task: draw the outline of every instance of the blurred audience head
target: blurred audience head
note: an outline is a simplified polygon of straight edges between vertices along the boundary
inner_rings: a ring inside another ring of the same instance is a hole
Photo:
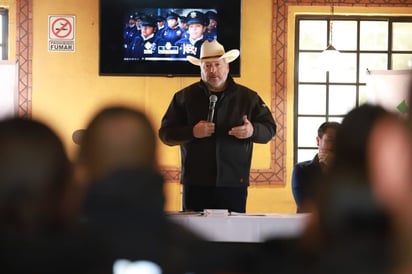
[[[341,273],[352,273],[356,269],[364,268],[363,273],[386,273],[400,262],[404,263],[405,258],[412,258],[412,217],[411,213],[412,201],[411,167],[412,163],[411,142],[405,117],[397,113],[390,112],[378,105],[365,104],[351,110],[344,118],[336,135],[335,159],[316,197],[316,211],[309,227],[306,239],[312,238],[311,242],[320,247],[322,256],[326,256],[325,262],[353,261],[351,269],[343,268]],[[380,265],[381,269],[368,267],[366,263],[376,266]]]
[[[410,167],[412,163],[411,143],[405,118],[399,114],[385,110],[382,106],[365,104],[352,110],[346,115],[336,136],[336,151],[333,169],[336,174],[333,176],[339,176],[349,171],[357,174],[357,176],[364,179],[355,181],[359,183],[366,184],[372,189],[378,200],[386,209],[400,211],[401,207],[398,203],[404,200],[405,194],[412,195],[411,188],[410,179],[412,175]]]
[[[336,135],[335,146],[335,161],[332,167],[335,171],[341,169],[345,169],[356,170],[358,175],[362,175],[366,176],[368,168],[367,165],[367,150],[370,134],[373,126],[379,118],[387,114],[387,113],[382,106],[365,104],[353,109],[346,114]]]
[[[66,194],[71,178],[71,165],[62,142],[53,130],[46,125],[38,121],[19,118],[12,118],[0,121],[0,225],[2,229],[30,231],[45,228],[53,228],[64,221],[64,210]]]
[[[78,163],[83,168],[87,181],[94,180],[106,176],[115,171],[121,169],[132,169],[139,168],[157,169],[156,154],[156,142],[155,133],[151,123],[145,114],[137,110],[128,107],[120,106],[114,106],[103,109],[95,115],[88,125],[83,134],[79,150]]]

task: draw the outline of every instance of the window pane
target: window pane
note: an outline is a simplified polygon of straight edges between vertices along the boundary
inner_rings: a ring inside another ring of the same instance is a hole
[[[331,117],[327,120],[329,121],[333,121],[336,122],[341,123],[344,117],[344,115],[340,117]]]
[[[412,42],[411,35],[412,23],[408,22],[399,22],[397,23],[393,23],[393,40],[392,38],[393,46],[393,50],[412,50]]]
[[[336,49],[341,50],[356,50],[357,46],[357,22],[355,21],[333,21],[333,38],[332,36],[333,41],[332,42]]]
[[[387,55],[386,53],[382,54],[375,54],[363,53],[365,54],[360,54],[360,61],[359,82],[361,83],[365,83],[366,81],[365,77],[367,69],[372,70],[386,70],[387,68]]]
[[[369,95],[368,97],[369,92],[367,86],[359,86],[359,105],[361,105],[368,102],[368,99]]]
[[[299,117],[298,120],[298,147],[317,147],[316,141],[317,131],[320,125],[324,122],[325,122],[325,118],[319,117]]]
[[[332,115],[344,115],[351,109],[356,106],[356,86],[341,86],[331,85],[329,92],[329,113]]]
[[[297,112],[295,137],[297,141],[295,145],[297,161],[311,160],[316,153],[316,132],[319,125],[326,120],[341,122],[347,113],[355,107],[367,102],[369,90],[366,86],[367,70],[412,69],[412,17],[405,17],[400,21],[392,23],[395,17],[384,17],[348,16],[332,22],[331,42],[336,49],[340,51],[340,56],[336,61],[326,62],[334,59],[328,57],[322,61],[321,56],[327,42],[327,20],[320,16],[312,20],[305,18],[299,25],[299,54],[298,58],[299,64],[297,78],[298,84],[296,96]],[[330,67],[329,73],[325,72],[324,67]],[[301,51],[319,51],[317,53]],[[325,81],[329,80],[329,88]]]
[[[393,54],[392,57],[392,69],[411,69],[412,67],[412,54]]]
[[[321,50],[325,49],[327,42],[327,23],[325,20],[319,21],[314,21],[310,20],[310,21],[301,20],[300,23],[299,42],[299,46],[301,50]]]
[[[360,50],[388,50],[388,22],[382,21],[360,21]]]
[[[300,53],[299,56],[299,81],[302,82],[324,82],[326,78],[325,79],[325,74],[323,70],[320,69],[320,59],[321,53]]]
[[[330,82],[334,82],[355,83],[356,81],[356,54],[354,53],[340,53],[340,55],[336,70],[331,70],[329,76],[330,74]]]
[[[297,156],[297,162],[300,162],[308,160],[312,160],[314,156],[315,156],[318,151],[318,149],[298,149]]]
[[[0,13],[0,44],[3,44],[3,34],[4,36],[3,31],[3,21],[4,19],[2,15]],[[1,50],[0,53],[2,52]],[[1,55],[0,57],[1,59]]]
[[[315,115],[326,115],[326,87],[323,85],[299,85],[298,100],[298,114]]]

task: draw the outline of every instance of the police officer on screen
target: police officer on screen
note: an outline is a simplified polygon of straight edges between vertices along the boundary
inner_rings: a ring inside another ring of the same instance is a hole
[[[131,45],[135,36],[138,35],[138,31],[136,26],[136,22],[134,16],[130,14],[128,22],[125,27],[123,31],[123,40],[125,51],[127,52]]]
[[[167,25],[161,34],[162,44],[165,45],[168,43],[172,44],[170,45],[175,45],[175,42],[179,40],[182,36],[184,32],[184,31],[179,25],[179,15],[173,12],[169,12],[166,17]]]
[[[188,27],[188,23],[187,25],[188,18],[186,16],[182,16],[182,14],[179,18],[179,24],[182,29],[183,29],[184,33],[182,36],[183,39],[183,37],[187,37],[190,35],[187,33]]]
[[[138,11],[139,12],[135,12],[134,19],[135,17],[136,27],[138,32],[140,35],[141,28],[141,24],[142,18],[146,15],[142,12]]]
[[[174,44],[179,47],[179,57],[184,58],[189,55],[194,56],[198,58],[200,57],[200,50],[201,46],[205,40],[204,33],[206,29],[207,20],[206,20],[205,16],[202,12],[198,11],[190,11],[187,16],[187,22],[188,28],[187,32],[189,36],[181,39]]]
[[[212,41],[217,39],[217,28],[218,22],[217,13],[213,11],[207,11],[206,14],[205,14],[208,21],[207,27],[205,33],[205,35],[208,41]]]
[[[156,35],[158,35],[163,32],[163,31],[165,28],[165,22],[166,20],[164,16],[159,15],[159,16],[156,17],[157,29]]]
[[[141,59],[145,59],[151,57],[157,57],[157,49],[160,37],[156,36],[155,34],[157,27],[156,21],[150,16],[145,15],[141,19],[141,34],[138,36],[136,36],[132,44],[131,51],[132,52],[131,57],[141,60]]]

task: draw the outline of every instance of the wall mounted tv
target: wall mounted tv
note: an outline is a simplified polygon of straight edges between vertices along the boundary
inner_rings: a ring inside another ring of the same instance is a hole
[[[224,46],[226,51],[233,49],[240,49],[241,0],[117,0],[100,0],[99,13],[99,74],[103,76],[109,75],[114,76],[131,76],[135,75],[148,76],[199,76],[199,67],[193,65],[187,61],[186,54],[199,55],[200,49],[199,42],[195,44],[187,42],[187,34],[182,24],[189,19],[196,20],[205,20],[204,26],[214,19],[217,23],[214,31],[203,33],[203,39],[216,39]],[[159,23],[162,17],[172,19],[177,16],[178,29],[161,30]],[[240,58],[230,64],[231,74],[235,76],[240,76]],[[149,32],[153,26],[155,33],[151,36],[143,32],[143,27],[137,28],[139,24],[147,27],[144,32]],[[144,34],[148,35],[144,38]]]

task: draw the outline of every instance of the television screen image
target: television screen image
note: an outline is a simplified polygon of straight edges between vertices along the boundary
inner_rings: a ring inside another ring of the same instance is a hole
[[[138,1],[126,0],[100,0],[99,55],[99,75],[140,76],[198,76],[200,72],[199,68],[188,62],[186,58],[189,54],[199,58],[201,45],[206,40],[211,41],[216,39],[224,46],[226,51],[236,48],[240,50],[240,40],[241,0],[172,0],[168,1],[158,0],[142,0]],[[232,76],[240,76],[240,58],[230,64]]]

